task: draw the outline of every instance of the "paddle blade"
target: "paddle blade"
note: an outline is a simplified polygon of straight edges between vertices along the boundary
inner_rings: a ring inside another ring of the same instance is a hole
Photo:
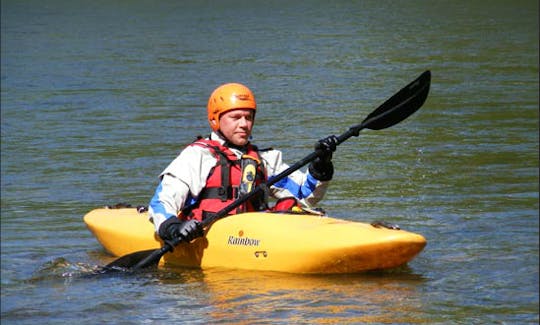
[[[361,129],[366,128],[374,130],[384,129],[394,125],[404,120],[418,110],[424,103],[427,97],[429,91],[431,78],[431,73],[428,69],[416,79],[406,86],[393,96],[386,101],[374,111],[365,118],[361,125]]]
[[[132,268],[133,270],[137,270],[157,265],[159,262],[161,258],[165,254],[172,251],[174,247],[180,243],[180,240],[177,240],[175,244],[170,245],[169,243],[165,243],[163,247],[161,249],[155,250],[150,254],[139,261]]]
[[[136,265],[141,261],[145,259],[156,251],[156,249],[149,249],[151,250],[139,251],[135,252],[127,255],[125,255],[106,265],[105,268],[123,268],[127,269],[131,268]]]

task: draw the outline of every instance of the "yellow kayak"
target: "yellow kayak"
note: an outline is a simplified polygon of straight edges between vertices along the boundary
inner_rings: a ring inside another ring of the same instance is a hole
[[[421,235],[405,231],[374,226],[370,224],[343,220],[329,217],[310,214],[292,214],[261,212],[253,212],[229,216],[218,220],[205,230],[205,236],[191,242],[178,245],[173,252],[164,255],[159,263],[168,265],[205,268],[220,267],[254,270],[278,271],[296,273],[349,273],[398,267],[412,260],[426,246],[426,239]],[[153,224],[148,220],[147,212],[139,213],[136,208],[124,208],[116,209],[100,208],[91,211],[84,216],[84,221],[90,230],[105,249],[115,256],[122,256],[139,251],[161,248],[162,242],[155,233]]]

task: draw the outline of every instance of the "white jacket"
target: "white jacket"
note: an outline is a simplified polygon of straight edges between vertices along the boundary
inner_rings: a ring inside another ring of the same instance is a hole
[[[154,224],[157,232],[162,222],[171,217],[176,217],[185,206],[192,204],[196,201],[199,194],[206,185],[207,178],[212,168],[216,166],[217,160],[211,151],[201,146],[188,146],[170,163],[160,175],[160,182],[149,205],[149,218]],[[277,199],[285,197],[296,197],[304,206],[311,207],[322,199],[330,182],[322,182],[315,179],[308,171],[304,172],[298,170],[270,187],[269,195]],[[282,161],[282,152],[278,150],[259,151],[269,179],[290,167]],[[226,141],[214,132],[210,136],[210,140],[217,140],[223,145]],[[242,156],[242,152],[233,148],[229,149],[240,157]]]

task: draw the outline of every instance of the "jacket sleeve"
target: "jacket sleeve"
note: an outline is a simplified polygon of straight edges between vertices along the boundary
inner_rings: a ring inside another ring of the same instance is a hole
[[[329,185],[328,181],[322,182],[314,178],[307,170],[304,172],[297,170],[290,175],[275,183],[270,189],[269,194],[273,197],[277,199],[285,197],[296,197],[304,206],[311,207],[317,204],[324,196]],[[261,151],[261,157],[265,163],[267,173],[269,180],[290,167],[282,159],[282,152],[278,150]]]
[[[154,224],[157,232],[162,222],[169,218],[178,216],[184,207],[197,197],[206,184],[206,180],[211,170],[216,165],[216,159],[209,151],[199,147],[189,146],[180,153],[165,169],[160,175],[160,181],[149,204],[149,218]]]

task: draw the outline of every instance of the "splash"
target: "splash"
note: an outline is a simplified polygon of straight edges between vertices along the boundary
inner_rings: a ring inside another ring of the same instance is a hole
[[[30,280],[32,282],[36,282],[50,280],[69,279],[79,277],[84,277],[96,274],[100,271],[98,266],[77,262],[79,263],[73,263],[62,257],[59,257],[45,263],[36,270]]]

